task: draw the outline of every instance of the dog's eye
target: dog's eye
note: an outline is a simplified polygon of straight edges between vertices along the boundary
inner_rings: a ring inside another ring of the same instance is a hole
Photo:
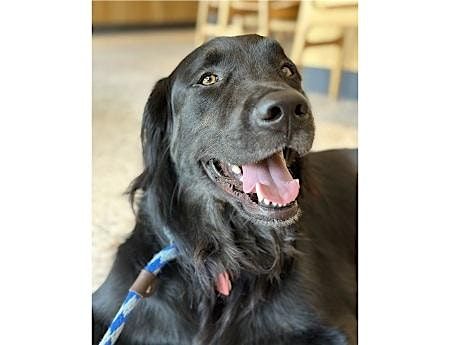
[[[284,75],[286,77],[290,77],[294,75],[295,73],[291,67],[287,65],[284,65],[281,70],[281,71]]]
[[[217,75],[208,73],[204,75],[203,75],[200,80],[199,83],[203,85],[208,86],[214,84],[218,81],[218,79]]]

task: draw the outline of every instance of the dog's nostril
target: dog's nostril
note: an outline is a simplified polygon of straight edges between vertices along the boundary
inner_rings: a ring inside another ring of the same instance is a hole
[[[280,107],[278,106],[273,106],[269,108],[266,114],[263,118],[263,120],[268,121],[273,121],[281,117],[282,115],[282,111]]]
[[[295,108],[295,115],[300,116],[305,116],[307,113],[307,109],[306,105],[302,104],[298,104]]]

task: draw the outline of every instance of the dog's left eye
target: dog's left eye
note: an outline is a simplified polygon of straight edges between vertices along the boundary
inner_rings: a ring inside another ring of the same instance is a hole
[[[295,73],[291,67],[287,65],[285,65],[281,68],[281,72],[285,75],[283,76],[289,77],[293,76]]]
[[[214,84],[218,81],[218,76],[214,74],[208,73],[206,74],[204,74],[200,79],[199,84],[201,84],[207,86]]]

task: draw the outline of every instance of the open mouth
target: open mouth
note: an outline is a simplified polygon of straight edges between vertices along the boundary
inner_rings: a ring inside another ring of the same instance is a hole
[[[211,159],[201,163],[210,179],[214,182],[242,206],[243,210],[251,217],[259,221],[272,223],[287,222],[293,222],[299,215],[297,200],[300,187],[299,181],[295,176],[291,167],[299,155],[293,149],[285,148],[276,151],[255,162],[250,162],[241,165],[237,165],[215,159]]]

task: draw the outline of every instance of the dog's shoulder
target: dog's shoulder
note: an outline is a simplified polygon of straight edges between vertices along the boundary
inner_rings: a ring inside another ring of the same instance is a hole
[[[331,150],[319,151],[308,154],[305,158],[308,164],[315,166],[315,167],[325,169],[331,173],[342,171],[345,171],[351,174],[357,174],[358,164],[358,149],[333,149]]]
[[[312,289],[312,303],[324,318],[340,329],[345,329],[349,338],[354,339],[356,335],[356,317],[356,294],[357,288],[356,277],[357,203],[357,169],[358,159],[357,150],[343,149],[314,152],[307,155],[302,161],[303,190],[300,202],[303,213],[297,225],[300,236],[297,242],[297,249],[306,254],[306,259],[302,261],[301,267],[308,272],[307,286]]]

